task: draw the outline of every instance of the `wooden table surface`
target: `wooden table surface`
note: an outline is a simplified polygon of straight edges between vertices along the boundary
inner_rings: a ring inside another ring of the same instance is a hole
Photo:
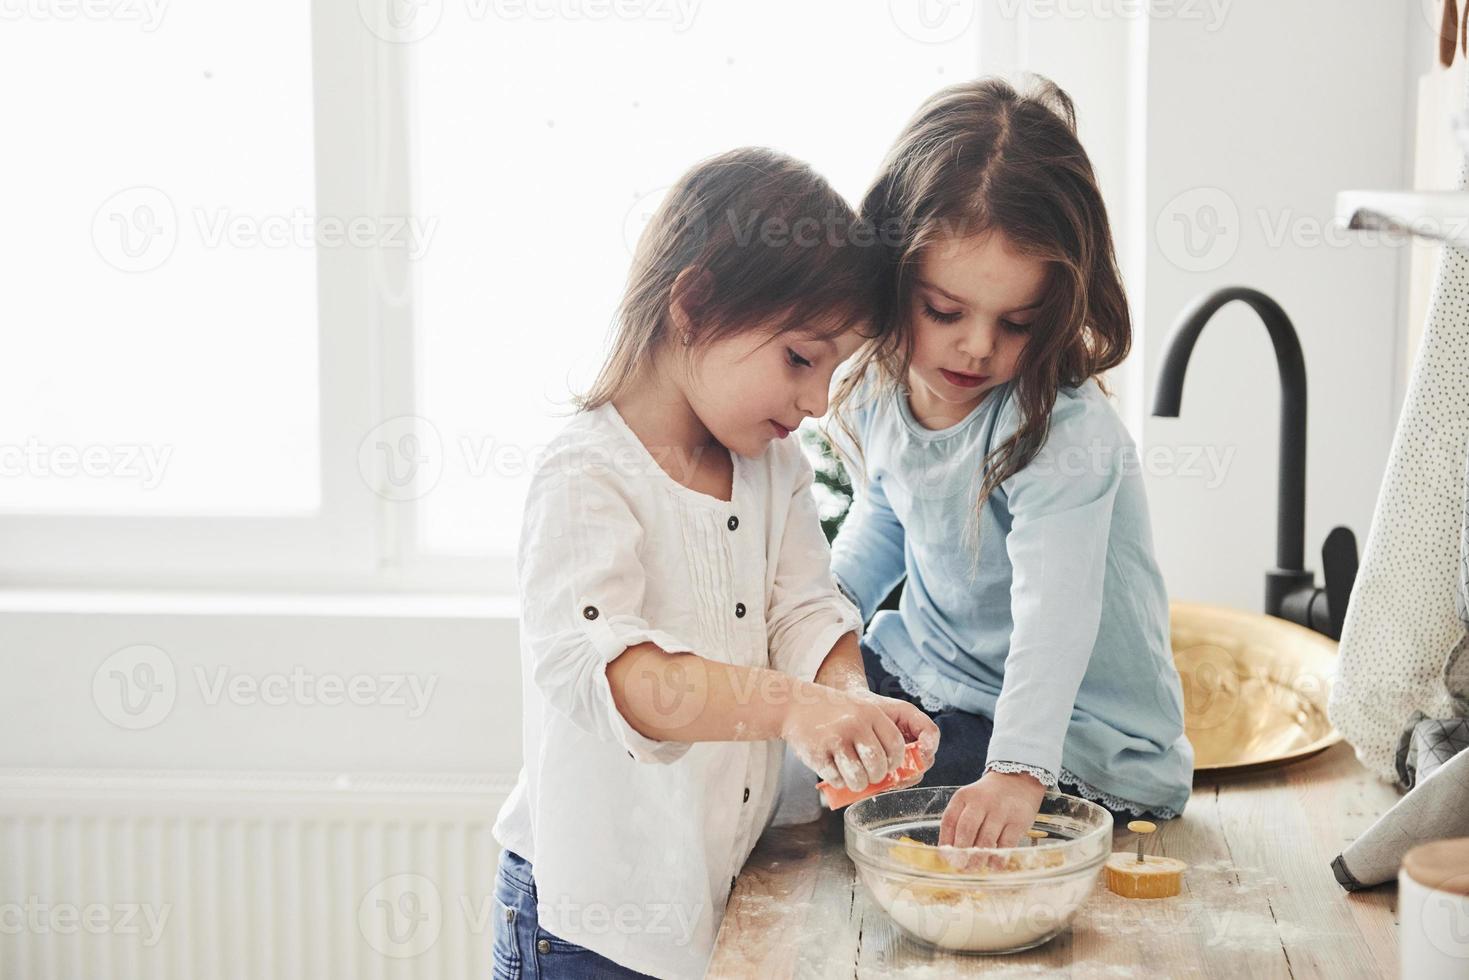
[[[727,907],[708,973],[710,978],[945,977],[975,974],[1093,977],[1202,976],[1247,980],[1271,977],[1396,977],[1398,954],[1395,884],[1349,894],[1335,882],[1329,864],[1344,847],[1400,798],[1398,792],[1363,769],[1345,742],[1311,758],[1279,768],[1224,777],[1198,776],[1183,817],[1161,824],[1148,849],[1182,859],[1190,865],[1179,897],[1149,901],[1125,900],[1109,892],[1101,880],[1066,932],[1034,950],[999,957],[938,953],[907,938],[871,899],[844,850],[840,813],[800,826],[772,828],[764,834],[742,872]],[[1125,850],[1134,837],[1121,827],[1113,850]]]

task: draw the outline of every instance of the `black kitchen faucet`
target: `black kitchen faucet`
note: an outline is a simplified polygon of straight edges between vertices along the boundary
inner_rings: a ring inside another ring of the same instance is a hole
[[[1250,287],[1230,286],[1205,295],[1184,310],[1168,337],[1154,398],[1153,416],[1175,418],[1179,416],[1185,372],[1193,347],[1206,323],[1225,305],[1238,299],[1250,306],[1265,325],[1274,347],[1281,385],[1276,567],[1266,572],[1264,612],[1318,630],[1333,639],[1339,639],[1358,564],[1356,539],[1349,528],[1338,526],[1329,533],[1322,548],[1324,588],[1316,587],[1313,572],[1304,568],[1307,395],[1304,359],[1296,330],[1281,306],[1267,295]]]

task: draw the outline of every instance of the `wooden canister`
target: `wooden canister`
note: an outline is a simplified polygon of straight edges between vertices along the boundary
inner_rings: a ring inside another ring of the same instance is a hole
[[[1444,980],[1469,976],[1469,837],[1439,840],[1415,846],[1405,855],[1399,870],[1400,976],[1416,980]]]

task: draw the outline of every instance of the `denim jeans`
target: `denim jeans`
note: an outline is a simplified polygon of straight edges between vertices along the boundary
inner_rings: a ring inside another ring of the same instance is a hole
[[[495,882],[494,905],[493,980],[603,980],[646,977],[585,948],[558,938],[540,927],[537,916],[536,888],[530,862],[506,848],[502,852]]]

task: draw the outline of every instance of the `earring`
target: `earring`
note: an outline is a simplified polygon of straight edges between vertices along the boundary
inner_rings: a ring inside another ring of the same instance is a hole
[[[692,342],[692,335],[691,331],[684,331],[682,335],[682,344],[685,346],[690,346]]]

